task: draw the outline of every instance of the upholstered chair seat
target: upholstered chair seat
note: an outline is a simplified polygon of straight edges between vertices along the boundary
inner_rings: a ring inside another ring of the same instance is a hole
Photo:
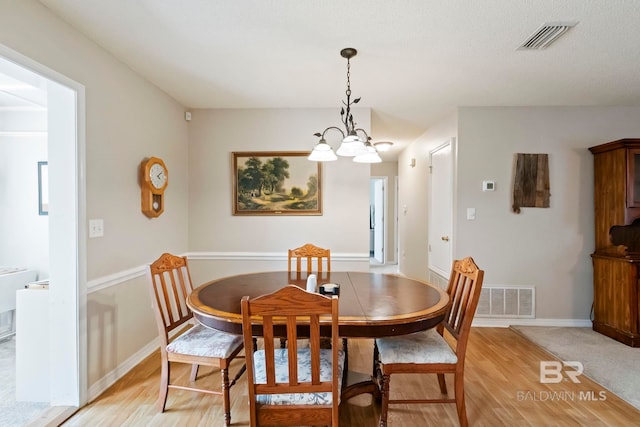
[[[241,346],[243,341],[242,336],[229,334],[205,327],[199,324],[194,326],[167,345],[166,349],[168,353],[173,353],[194,356],[217,358],[228,358]]]
[[[256,401],[261,404],[278,405],[332,405],[332,399],[331,392],[313,393],[265,394],[256,396]],[[288,383],[289,377],[288,349],[275,349],[275,378],[277,383]],[[307,348],[297,350],[298,380],[302,382],[311,382],[311,351]],[[254,375],[256,384],[266,384],[265,350],[258,350],[254,355]],[[332,353],[330,349],[320,349],[320,381],[331,381],[332,373],[331,361]],[[338,350],[338,389],[342,388],[342,378],[344,366],[344,351]]]
[[[457,363],[458,358],[449,345],[439,333],[434,329],[404,336],[390,337],[378,340],[377,344],[379,355],[379,361],[385,364],[402,363],[410,363],[429,364],[442,363],[453,364]]]

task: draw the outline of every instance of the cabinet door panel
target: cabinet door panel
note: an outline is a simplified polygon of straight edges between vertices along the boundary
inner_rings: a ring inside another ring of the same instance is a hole
[[[627,164],[628,169],[627,184],[627,207],[640,207],[640,149],[629,149],[628,154],[629,158]]]

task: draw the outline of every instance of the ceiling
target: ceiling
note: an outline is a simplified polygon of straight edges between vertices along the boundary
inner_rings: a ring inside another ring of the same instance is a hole
[[[640,106],[640,2],[633,0],[463,0],[325,0],[321,1],[279,0],[39,0],[45,6],[186,107],[191,108],[335,108],[337,122],[346,87],[346,60],[338,54],[343,47],[355,47],[359,54],[351,60],[351,96],[363,98],[358,106],[372,108],[372,139],[395,141],[394,153],[423,133],[428,127],[460,106]],[[519,46],[544,23],[571,21],[578,24],[545,50],[518,50]],[[311,134],[319,129],[310,129],[310,145],[316,141]]]
[[[19,66],[12,62],[0,57],[0,112],[5,111],[40,111],[45,110],[47,105],[46,90],[43,90],[46,83],[41,77],[34,73]]]

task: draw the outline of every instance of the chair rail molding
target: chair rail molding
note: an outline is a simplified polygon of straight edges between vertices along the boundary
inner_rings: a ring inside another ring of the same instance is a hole
[[[203,261],[216,261],[220,260],[245,262],[243,261],[254,261],[281,262],[283,266],[282,270],[286,270],[285,266],[289,255],[285,252],[203,252],[187,252],[180,256],[187,256],[188,260]],[[146,264],[117,272],[104,276],[89,280],[87,283],[87,293],[91,293],[95,292],[125,283],[129,281],[145,275],[145,270]],[[369,263],[369,253],[332,253],[332,262],[338,265],[345,262],[354,262]]]
[[[272,252],[189,252],[185,255],[191,260],[242,260],[273,261],[288,261],[288,253]],[[369,262],[369,253],[332,253],[331,256],[332,262],[343,262],[364,261]]]

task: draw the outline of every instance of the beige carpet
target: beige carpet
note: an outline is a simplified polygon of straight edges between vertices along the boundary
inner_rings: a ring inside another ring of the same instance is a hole
[[[640,348],[633,348],[625,345],[594,331],[590,328],[566,327],[551,327],[511,326],[512,329],[520,333],[561,360],[566,361],[580,361],[584,367],[584,374],[593,380],[640,410]]]

